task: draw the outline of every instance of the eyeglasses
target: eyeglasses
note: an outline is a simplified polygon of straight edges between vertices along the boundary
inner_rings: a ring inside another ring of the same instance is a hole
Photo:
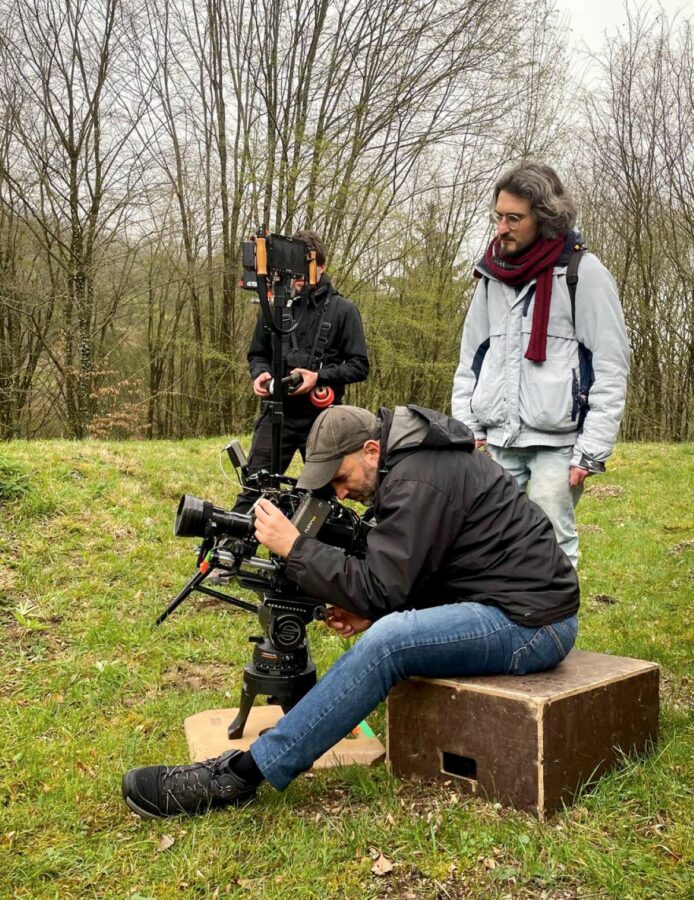
[[[495,210],[490,211],[490,222],[497,227],[505,219],[508,227],[511,231],[517,229],[523,219],[529,216],[531,214],[518,214],[512,213],[506,214],[502,214]]]

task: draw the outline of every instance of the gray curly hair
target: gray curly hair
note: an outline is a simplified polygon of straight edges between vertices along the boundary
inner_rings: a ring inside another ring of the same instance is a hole
[[[495,204],[501,191],[529,200],[542,237],[550,239],[567,234],[576,222],[577,211],[574,202],[555,171],[548,164],[525,162],[503,174],[495,186],[494,195]]]

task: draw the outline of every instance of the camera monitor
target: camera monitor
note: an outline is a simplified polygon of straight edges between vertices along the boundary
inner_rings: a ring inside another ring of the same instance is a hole
[[[263,240],[264,253],[266,260],[260,259],[258,243],[254,238],[243,242],[242,253],[243,275],[239,286],[245,289],[255,291],[258,287],[258,271],[271,275],[286,276],[296,279],[311,281],[310,274],[311,254],[306,243],[298,239],[270,233]]]

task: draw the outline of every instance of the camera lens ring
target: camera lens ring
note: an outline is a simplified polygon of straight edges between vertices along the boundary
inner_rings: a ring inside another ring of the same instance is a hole
[[[209,502],[201,500],[191,495],[185,494],[181,498],[177,511],[174,524],[174,534],[179,537],[204,537],[207,522],[210,517],[212,506]]]

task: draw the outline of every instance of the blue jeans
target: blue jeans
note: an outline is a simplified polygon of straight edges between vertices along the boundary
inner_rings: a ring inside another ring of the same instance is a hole
[[[551,668],[563,660],[573,646],[577,632],[577,617],[573,616],[550,626],[526,627],[515,624],[496,607],[470,602],[464,602],[420,610],[392,613],[375,622],[337,661],[310,692],[278,722],[276,727],[256,740],[250,748],[254,760],[266,779],[276,788],[283,789],[300,773],[310,768],[313,762],[349,733],[381,702],[396,683],[411,676],[446,677],[493,674],[524,674]]]
[[[489,455],[513,476],[521,490],[525,490],[530,480],[529,498],[544,511],[553,526],[558,543],[576,569],[578,561],[578,537],[575,518],[575,508],[583,492],[583,486],[571,488],[569,481],[571,459],[573,454],[573,446],[553,447],[546,446],[516,447],[501,447],[487,444]]]

